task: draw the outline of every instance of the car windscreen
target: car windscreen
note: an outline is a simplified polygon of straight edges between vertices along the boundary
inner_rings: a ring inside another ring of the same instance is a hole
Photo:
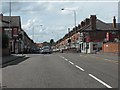
[[[48,46],[46,46],[41,49],[50,49],[50,47]]]

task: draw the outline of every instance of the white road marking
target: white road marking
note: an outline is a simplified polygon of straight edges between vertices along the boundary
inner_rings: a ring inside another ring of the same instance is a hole
[[[70,63],[79,69],[83,71],[86,71],[77,65],[74,65],[74,63],[65,58],[66,57],[60,56],[62,58],[67,61],[69,61],[69,63]]]
[[[83,69],[77,65],[75,65],[77,68],[83,71],[85,70]]]
[[[59,55],[60,57],[64,59],[64,57]]]
[[[63,58],[64,60],[69,61],[64,57],[59,55],[59,57]]]
[[[112,87],[101,80],[91,74],[88,75],[90,76],[102,84],[108,88],[112,88]]]
[[[66,58],[64,59],[67,61],[68,61]]]
[[[108,59],[103,59],[106,60],[110,60]]]
[[[70,61],[68,62],[71,63],[73,66],[74,64],[74,63]]]

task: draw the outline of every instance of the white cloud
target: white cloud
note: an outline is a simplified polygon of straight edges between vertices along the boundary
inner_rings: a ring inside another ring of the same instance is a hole
[[[34,24],[36,20],[36,18],[32,19],[29,19],[25,25],[22,25],[23,29],[26,30],[27,30],[34,26]]]
[[[77,14],[77,24],[78,24],[83,20],[88,17],[92,14],[97,14],[97,16],[98,18],[103,20],[107,22],[112,20],[112,18],[114,15],[117,16],[117,3],[108,3],[110,2],[103,3],[101,2],[97,3],[97,1],[93,3],[89,2],[86,1],[86,2],[49,2],[36,2],[36,0],[32,1],[33,2],[24,1],[26,2],[15,1],[17,2],[12,2],[12,15],[16,15],[21,16],[22,22],[22,28],[26,31],[28,35],[32,38],[33,32],[33,23],[34,25],[34,31],[35,29],[34,36],[35,34],[34,40],[37,41],[46,41],[51,39],[52,38],[56,40],[61,37],[61,38],[67,33],[67,29],[68,27],[72,29],[74,25],[74,21],[73,12],[68,10],[61,11],[63,10],[60,9],[65,8],[73,10],[76,10]],[[5,13],[9,13],[9,3],[4,3],[3,8],[3,12]],[[40,24],[44,25],[42,26],[44,27],[40,27]],[[46,30],[41,31],[42,28]]]

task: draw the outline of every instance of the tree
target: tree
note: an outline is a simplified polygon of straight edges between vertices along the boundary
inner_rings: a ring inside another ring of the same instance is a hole
[[[54,39],[51,39],[50,42],[51,47],[54,43]]]

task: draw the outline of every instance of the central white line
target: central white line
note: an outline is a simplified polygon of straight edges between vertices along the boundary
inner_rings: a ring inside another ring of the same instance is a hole
[[[67,61],[68,61],[66,58],[64,59]]]
[[[90,76],[102,84],[108,88],[113,88],[101,80],[91,74],[88,75]]]
[[[61,58],[66,59],[64,57],[59,55]]]
[[[67,61],[69,61],[64,57],[59,55],[60,57]]]
[[[69,63],[74,64],[73,62],[69,61]]]
[[[82,71],[86,71],[77,65],[74,65],[74,63],[65,58],[66,57],[60,56],[62,58],[67,61],[69,61],[69,63],[73,65]]]
[[[83,71],[85,70],[83,69],[77,65],[75,65],[77,68]]]

